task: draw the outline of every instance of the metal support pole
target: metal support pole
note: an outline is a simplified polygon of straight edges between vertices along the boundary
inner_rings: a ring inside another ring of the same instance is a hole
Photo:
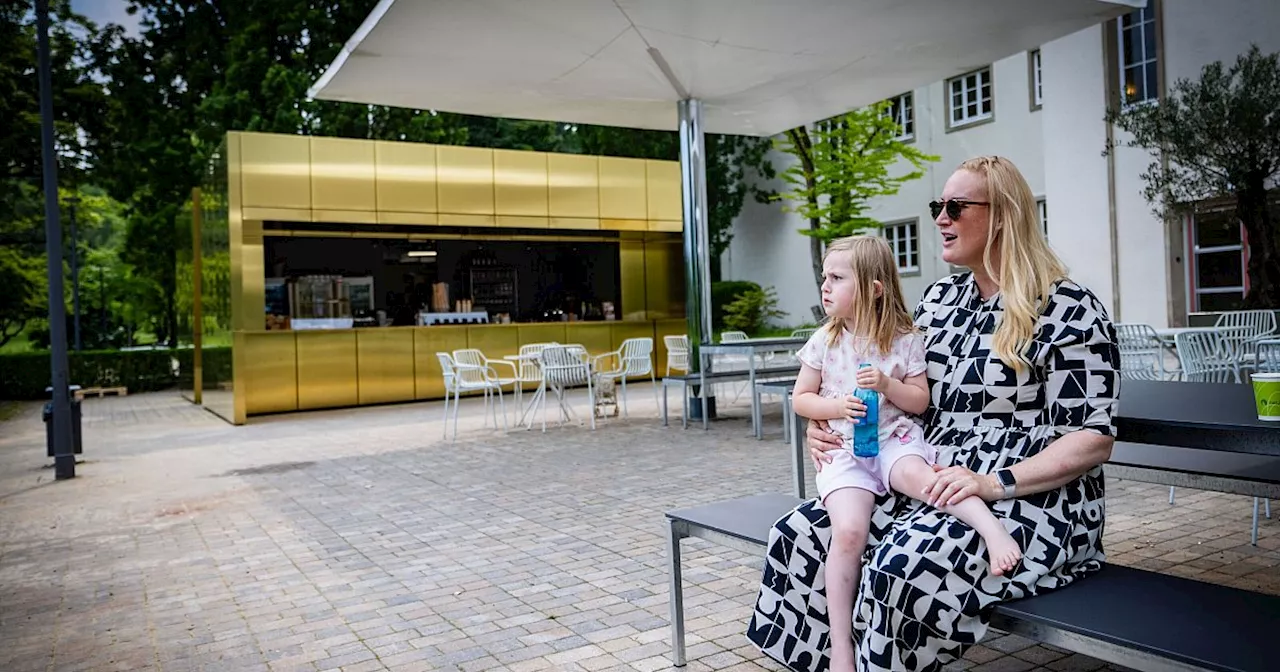
[[[54,140],[53,109],[49,36],[48,0],[36,0],[36,10],[38,41],[38,72],[41,118],[41,132],[46,220],[46,240],[51,358],[52,416],[56,480],[75,478],[75,458],[73,453],[65,306],[62,266],[62,239],[59,215],[57,167]]]
[[[702,370],[701,344],[710,342],[712,334],[709,253],[705,144],[701,118],[702,106],[700,100],[688,98],[678,102],[679,135],[681,148],[680,161],[682,183],[683,229],[685,264],[687,328],[690,345],[689,362],[689,374]],[[699,394],[706,395],[706,390],[699,390]]]
[[[82,350],[81,321],[79,287],[78,240],[76,207],[80,200],[75,194],[68,199],[69,211],[71,244],[70,248],[72,280],[73,308],[74,350],[78,352]]]

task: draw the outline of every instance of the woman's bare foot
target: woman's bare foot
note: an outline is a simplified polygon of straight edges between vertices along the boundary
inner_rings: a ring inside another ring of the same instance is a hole
[[[1016,542],[1008,532],[1002,528],[990,535],[984,538],[987,544],[989,563],[993,575],[1000,576],[1013,570],[1021,558],[1021,552]]]

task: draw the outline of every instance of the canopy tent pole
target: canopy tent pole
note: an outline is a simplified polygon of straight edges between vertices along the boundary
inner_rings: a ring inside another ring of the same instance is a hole
[[[702,125],[702,104],[700,100],[687,98],[677,102],[679,123],[680,163],[682,181],[683,231],[687,327],[690,345],[689,360],[689,372],[697,372],[701,368],[700,345],[711,341],[712,331],[710,291],[709,240],[707,215],[706,164],[704,136]]]

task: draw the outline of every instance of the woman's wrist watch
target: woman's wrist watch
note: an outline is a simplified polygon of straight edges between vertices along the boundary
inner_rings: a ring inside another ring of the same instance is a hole
[[[1009,499],[1015,497],[1016,485],[1016,479],[1010,469],[1005,468],[997,471],[995,475],[997,483],[1002,490],[1001,499]]]

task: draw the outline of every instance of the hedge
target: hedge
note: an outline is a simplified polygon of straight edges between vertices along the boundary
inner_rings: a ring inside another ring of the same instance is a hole
[[[184,372],[188,381],[190,375],[191,349],[181,350],[90,351],[68,352],[70,383],[84,388],[124,386],[132,393],[164,389],[176,386]],[[49,398],[45,390],[50,385],[50,352],[0,353],[0,399],[29,400]],[[205,348],[205,380],[218,376],[230,377],[230,348]]]
[[[725,281],[713,282],[711,286],[712,318],[713,328],[718,330],[724,328],[724,308],[745,292],[752,290],[760,291],[761,287],[756,282],[731,280]]]

